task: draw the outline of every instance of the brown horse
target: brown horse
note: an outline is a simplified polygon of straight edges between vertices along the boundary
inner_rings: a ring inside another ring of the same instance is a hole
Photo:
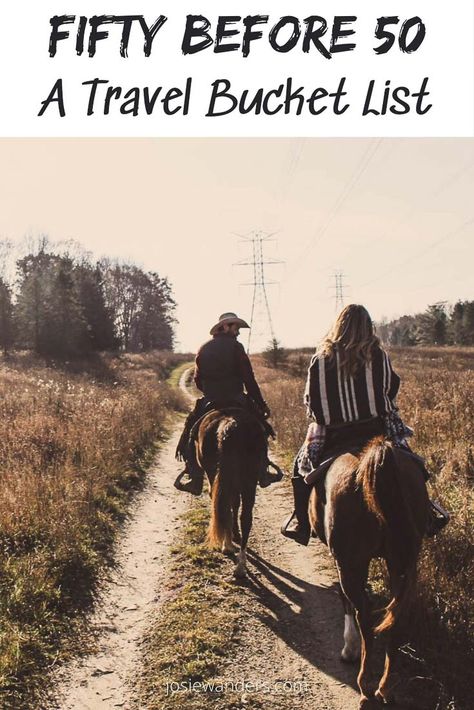
[[[256,491],[259,475],[267,461],[267,440],[263,427],[252,414],[244,409],[235,408],[212,411],[201,420],[196,441],[196,451],[197,463],[207,474],[211,489],[211,517],[208,533],[208,540],[211,546],[229,554],[234,551],[233,541],[240,544],[238,563],[234,572],[235,576],[244,576],[246,572],[246,550],[252,523]],[[240,528],[239,530],[239,509],[241,505]]]
[[[392,700],[391,675],[395,653],[400,641],[400,633],[412,601],[416,583],[417,561],[428,518],[429,502],[424,479],[418,464],[399,448],[394,447],[382,437],[376,437],[369,442],[359,458],[349,454],[342,455],[332,464],[325,481],[325,492],[312,490],[309,508],[312,529],[328,546],[335,560],[341,587],[345,611],[344,644],[341,656],[344,661],[355,661],[361,655],[358,683],[361,695],[360,708],[370,707],[374,698],[382,703]],[[378,556],[386,560],[392,597],[379,624],[374,628],[366,587],[370,561]],[[374,695],[369,686],[369,675],[374,633],[385,635],[386,651],[384,672]],[[355,624],[356,618],[360,637]]]

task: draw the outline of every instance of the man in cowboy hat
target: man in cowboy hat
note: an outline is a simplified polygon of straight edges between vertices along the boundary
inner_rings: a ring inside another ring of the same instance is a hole
[[[197,354],[195,364],[194,382],[204,396],[197,400],[195,407],[188,417],[176,451],[177,458],[185,459],[187,466],[184,472],[179,476],[175,484],[176,488],[198,495],[202,492],[203,475],[190,453],[190,436],[192,427],[204,413],[210,403],[232,403],[250,409],[263,424],[268,435],[274,435],[273,428],[265,421],[270,415],[270,411],[257,384],[250,361],[242,345],[237,339],[241,328],[249,328],[248,324],[231,311],[221,315],[218,322],[209,330],[212,338],[202,345]],[[281,480],[281,472],[273,475],[267,471],[262,471],[259,482],[263,488],[275,481]],[[187,473],[190,479],[182,484],[181,478]]]

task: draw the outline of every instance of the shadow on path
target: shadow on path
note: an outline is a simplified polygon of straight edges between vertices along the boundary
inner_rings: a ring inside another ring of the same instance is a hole
[[[326,586],[310,583],[286,570],[269,562],[253,550],[248,549],[249,570],[247,580],[242,583],[253,593],[261,605],[261,609],[256,612],[257,618],[290,647],[313,666],[336,680],[357,690],[356,676],[359,664],[348,665],[339,660],[343,644],[343,610],[337,582],[332,582]]]

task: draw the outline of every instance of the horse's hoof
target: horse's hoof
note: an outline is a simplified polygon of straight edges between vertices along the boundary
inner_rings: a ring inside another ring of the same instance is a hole
[[[242,579],[246,577],[247,576],[247,572],[245,567],[238,564],[234,571],[233,576],[238,579]]]
[[[395,701],[394,694],[386,691],[383,693],[378,689],[375,694],[375,698],[379,703],[386,704],[386,705],[393,704]]]
[[[226,556],[232,556],[235,552],[235,550],[233,546],[231,547],[223,547],[222,550],[222,554],[224,554]]]
[[[359,708],[359,710],[370,710],[374,708],[374,698],[370,698],[365,696],[360,699]]]
[[[348,664],[352,664],[358,661],[360,657],[361,656],[357,653],[352,653],[343,649],[340,656],[341,661]]]

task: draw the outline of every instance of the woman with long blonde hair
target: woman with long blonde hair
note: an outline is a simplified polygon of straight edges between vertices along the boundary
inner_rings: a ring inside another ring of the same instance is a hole
[[[374,331],[373,324],[367,311],[364,306],[351,304],[341,311],[331,329],[320,344],[317,350],[317,355],[332,357],[337,356],[338,350],[340,355],[340,364],[343,369],[347,368],[350,373],[354,374],[356,370],[370,360],[373,348],[380,347],[380,342]]]
[[[296,458],[292,480],[295,503],[294,514],[282,525],[282,534],[302,544],[308,544],[310,535],[308,512],[308,502],[311,488],[304,480],[322,460],[322,453],[343,452],[349,449],[360,447],[376,435],[385,435],[396,445],[409,449],[406,438],[412,435],[412,430],[405,426],[398,413],[396,398],[400,385],[400,378],[393,369],[389,356],[381,345],[369,314],[363,305],[350,304],[341,311],[329,332],[318,346],[309,366],[304,398],[311,421],[305,441]],[[446,523],[445,511],[437,507],[440,522]],[[296,516],[297,526],[290,530],[291,521]]]

